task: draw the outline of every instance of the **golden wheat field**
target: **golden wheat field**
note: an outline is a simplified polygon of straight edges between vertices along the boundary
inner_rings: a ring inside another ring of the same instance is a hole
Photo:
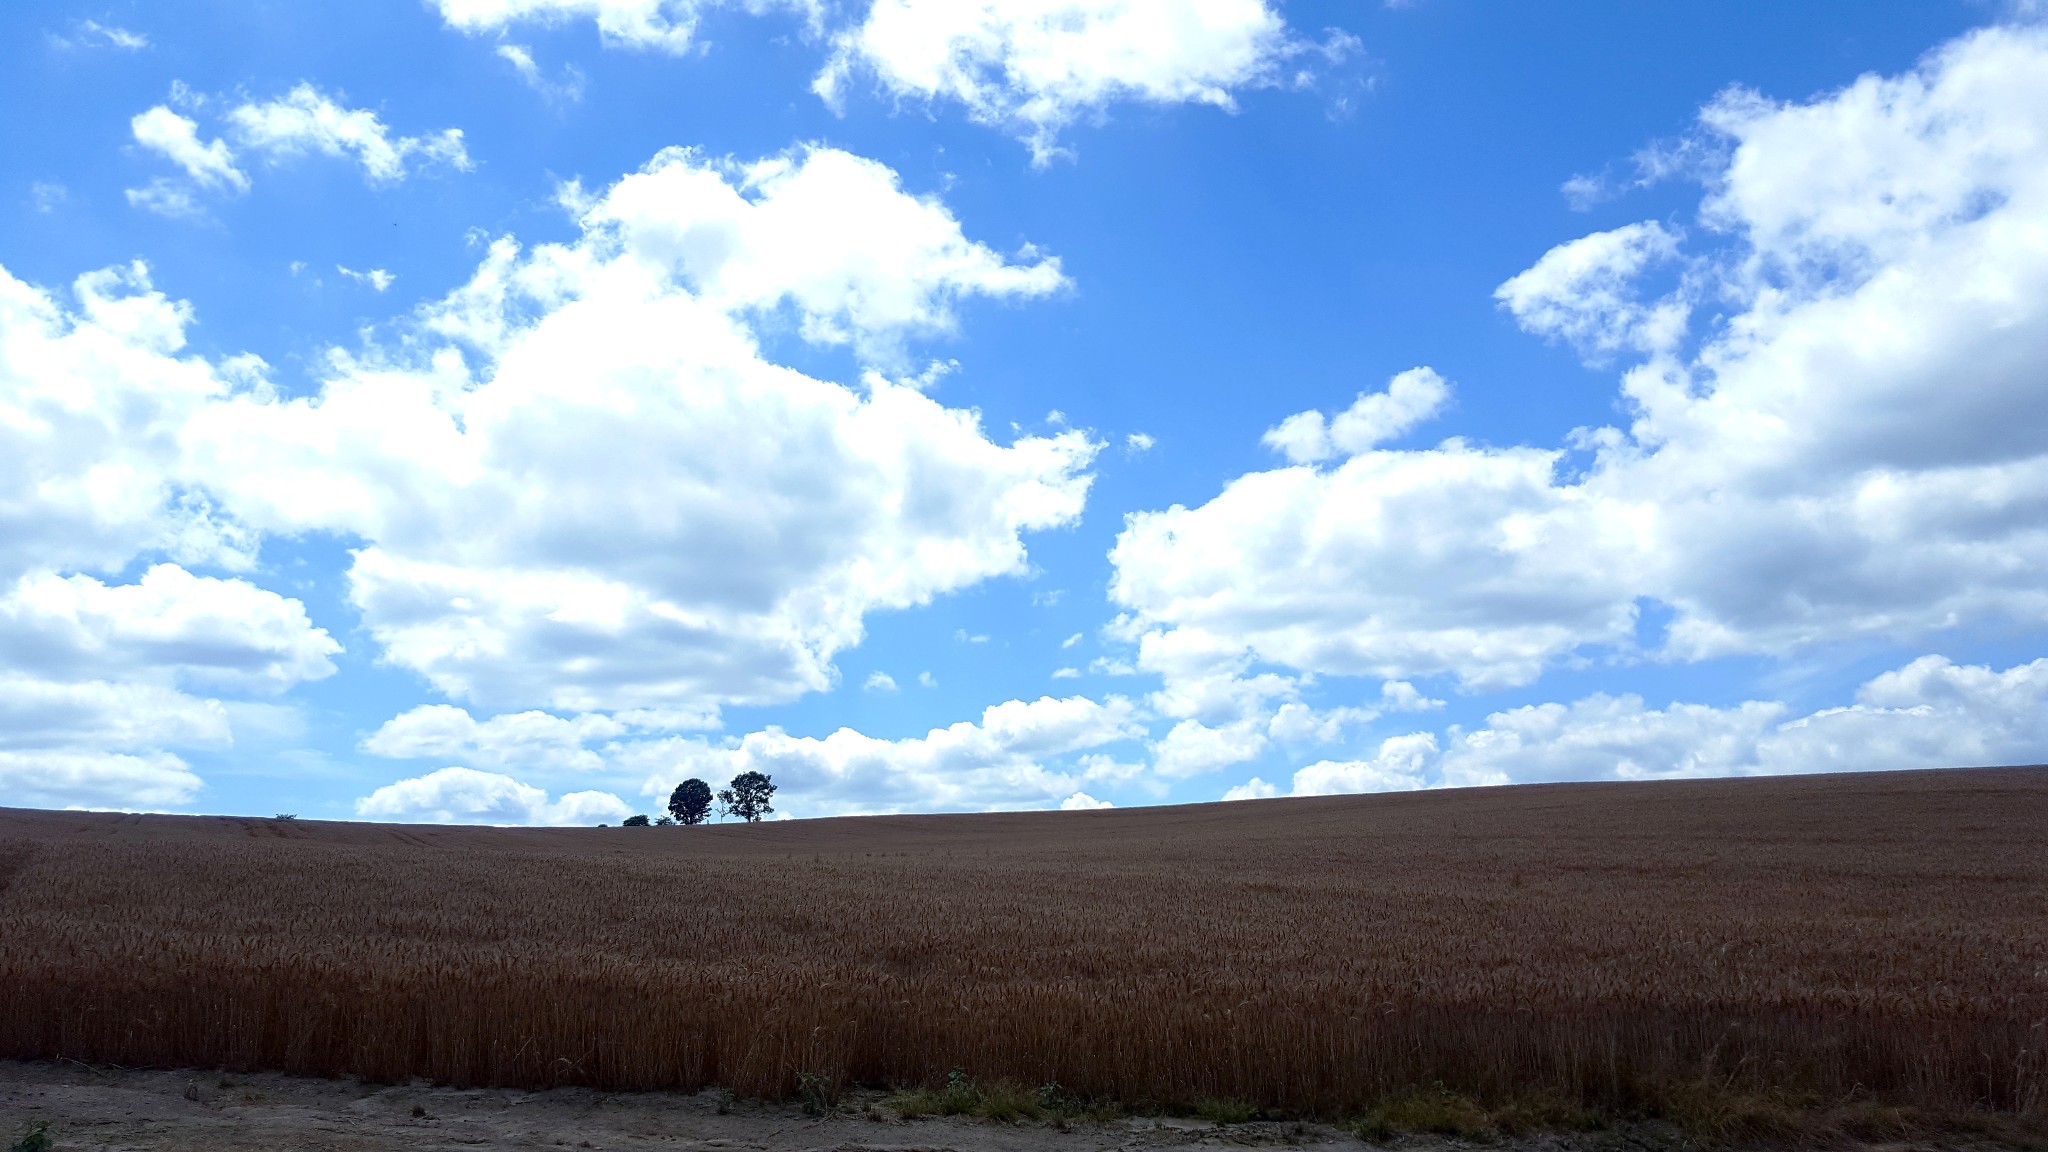
[[[1138,1104],[1220,1099],[1330,1114],[1436,1082],[1483,1099],[1539,1092],[1591,1103],[1625,1103],[1690,1083],[2031,1113],[2048,1105],[2048,768],[1714,781],[1551,786],[1091,812],[859,818],[691,828],[517,830],[0,810],[0,1056],[519,1086],[728,1087],[743,1094],[787,1094],[803,1074],[874,1086],[934,1084],[951,1071]]]

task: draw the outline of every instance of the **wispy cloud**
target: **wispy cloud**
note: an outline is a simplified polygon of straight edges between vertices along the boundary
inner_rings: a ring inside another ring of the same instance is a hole
[[[495,51],[496,55],[510,64],[523,82],[549,100],[573,103],[582,99],[586,81],[582,72],[573,65],[564,66],[561,80],[551,80],[543,73],[527,46],[507,43],[499,45]]]
[[[395,279],[395,275],[382,268],[374,268],[367,271],[360,271],[337,264],[337,271],[343,276],[357,283],[367,285],[377,292],[381,293],[389,289]]]
[[[60,48],[110,48],[121,51],[141,51],[153,46],[146,35],[118,26],[86,19],[77,22],[69,36],[51,35],[51,42]]]

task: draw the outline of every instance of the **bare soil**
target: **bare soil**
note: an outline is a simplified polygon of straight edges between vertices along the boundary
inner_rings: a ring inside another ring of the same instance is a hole
[[[834,1113],[815,1117],[790,1104],[741,1100],[722,1105],[720,1093],[612,1093],[570,1087],[540,1092],[369,1083],[260,1074],[120,1069],[79,1064],[0,1061],[0,1138],[10,1145],[34,1124],[45,1124],[55,1152],[130,1152],[189,1149],[210,1152],[364,1152],[387,1149],[464,1152],[546,1148],[742,1152],[1129,1152],[1257,1147],[1352,1152],[1391,1147],[1410,1152],[1482,1147],[1498,1152],[1672,1152],[1713,1147],[1664,1124],[1648,1124],[1584,1133],[1532,1135],[1477,1144],[1445,1137],[1406,1134],[1378,1144],[1325,1124],[1257,1121],[1224,1125],[1170,1116],[1050,1123],[1001,1123],[964,1118],[898,1119],[877,1095],[849,1097]],[[1974,1139],[1830,1144],[1863,1152],[1948,1148],[1974,1152],[2006,1146]]]

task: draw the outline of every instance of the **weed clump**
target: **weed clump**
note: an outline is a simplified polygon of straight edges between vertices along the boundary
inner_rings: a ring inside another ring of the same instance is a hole
[[[886,1106],[907,1120],[925,1116],[965,1116],[1000,1122],[1014,1122],[1022,1120],[1062,1120],[1090,1114],[1090,1110],[1082,1100],[1057,1083],[1047,1083],[1033,1090],[1005,1082],[982,1082],[971,1078],[962,1067],[949,1071],[944,1087],[936,1090],[921,1087],[899,1090],[886,1099]]]
[[[799,1071],[798,1076],[798,1097],[805,1115],[821,1116],[832,1112],[837,1106],[839,1094],[838,1085],[834,1079],[824,1074]]]
[[[1550,1096],[1520,1096],[1489,1105],[1435,1082],[1428,1089],[1388,1096],[1366,1111],[1354,1127],[1359,1137],[1371,1141],[1384,1141],[1403,1134],[1438,1135],[1478,1141],[1543,1132],[1586,1131],[1602,1127],[1605,1121],[1599,1112]]]
[[[1242,1123],[1258,1117],[1260,1113],[1258,1107],[1245,1101],[1231,1099],[1203,1099],[1196,1103],[1193,1110],[1196,1116],[1219,1126]]]

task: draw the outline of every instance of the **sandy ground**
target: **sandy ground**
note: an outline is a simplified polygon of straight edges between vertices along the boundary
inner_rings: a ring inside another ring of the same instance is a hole
[[[878,1096],[850,1101],[851,1114],[808,1116],[795,1106],[740,1101],[721,1114],[717,1094],[603,1093],[572,1088],[544,1092],[377,1085],[358,1082],[186,1071],[139,1071],[0,1061],[0,1148],[10,1147],[33,1122],[44,1122],[58,1152],[203,1149],[207,1152],[348,1152],[391,1149],[479,1151],[535,1148],[709,1150],[743,1152],[1134,1152],[1260,1147],[1345,1152],[1391,1147],[1418,1152],[1471,1146],[1457,1140],[1413,1135],[1375,1146],[1337,1128],[1314,1124],[1255,1122],[1223,1126],[1171,1117],[1071,1123],[1063,1127],[942,1118],[895,1119],[884,1110],[857,1111]],[[1634,1149],[1670,1152],[1703,1147],[1672,1130],[1653,1127],[1582,1135],[1535,1136],[1485,1145],[1496,1152],[1569,1152]],[[1869,1146],[1891,1152],[1930,1144]]]

